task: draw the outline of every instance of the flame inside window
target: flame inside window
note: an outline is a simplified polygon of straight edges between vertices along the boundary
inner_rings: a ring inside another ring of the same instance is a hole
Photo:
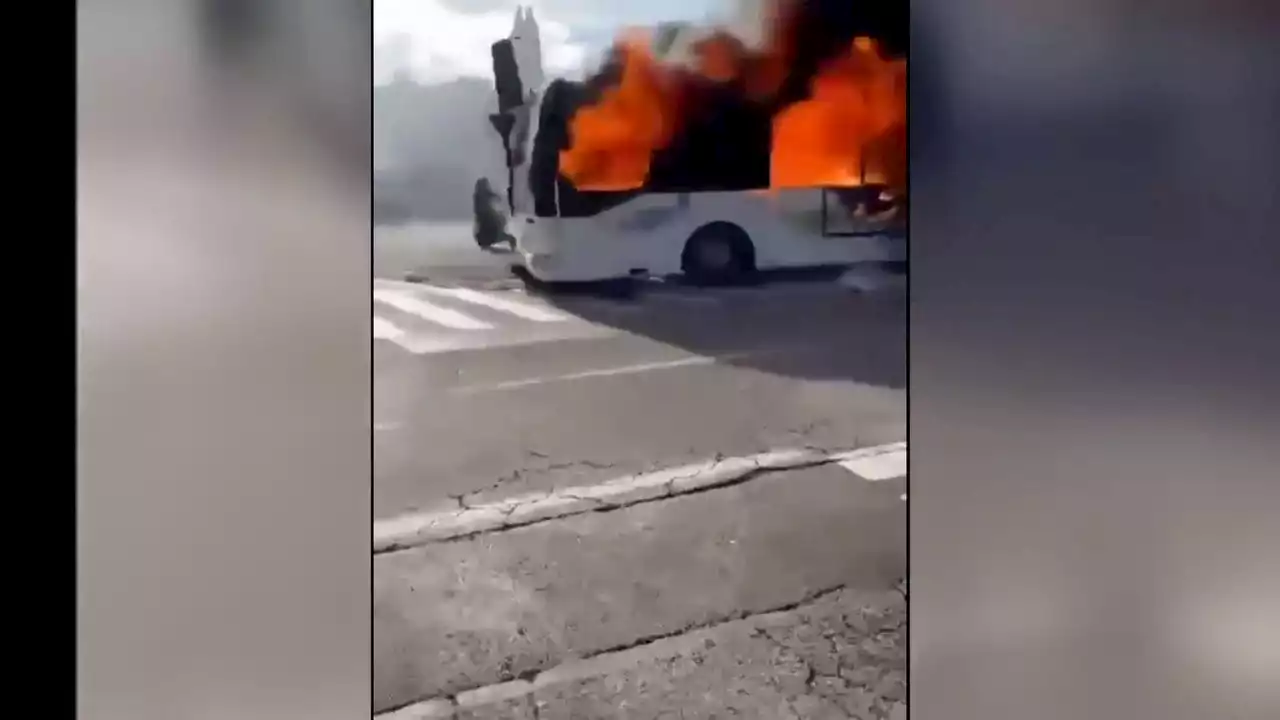
[[[906,174],[906,59],[888,58],[877,41],[864,35],[846,36],[812,68],[804,69],[800,17],[811,31],[822,18],[800,16],[821,2],[779,2],[764,50],[749,50],[726,33],[711,33],[692,46],[692,62],[670,63],[656,57],[654,39],[643,33],[628,33],[617,43],[617,78],[571,116],[568,147],[560,152],[560,173],[582,191],[622,191],[646,188],[658,157],[686,151],[696,156],[704,143],[681,142],[682,134],[696,127],[703,136],[732,145],[738,135],[746,139],[730,150],[744,154],[764,153],[759,188],[848,187],[874,183],[904,189]],[[784,99],[785,94],[798,78],[804,83],[799,99]],[[708,157],[737,157],[731,151],[702,153],[697,162],[706,165]],[[662,168],[679,167],[679,158],[663,157]],[[708,117],[724,129],[707,135]],[[704,167],[691,175],[704,176]]]

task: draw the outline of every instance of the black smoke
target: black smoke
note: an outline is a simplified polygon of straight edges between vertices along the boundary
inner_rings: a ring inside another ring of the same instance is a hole
[[[856,36],[876,38],[884,52],[892,57],[906,58],[909,9],[905,0],[797,0],[796,11],[788,28],[795,52],[777,98],[766,104],[749,101],[745,87],[739,83],[689,82],[684,99],[681,131],[674,141],[652,157],[649,180],[640,192],[686,192],[760,189],[769,187],[772,119],[789,105],[808,98],[812,79],[827,61],[847,51]],[[538,133],[534,140],[529,177],[536,215],[576,216],[593,214],[634,194],[579,190],[558,172],[558,153],[569,146],[568,126],[576,110],[599,99],[601,91],[619,81],[619,58],[611,56],[596,73],[583,82],[553,81],[544,95]]]

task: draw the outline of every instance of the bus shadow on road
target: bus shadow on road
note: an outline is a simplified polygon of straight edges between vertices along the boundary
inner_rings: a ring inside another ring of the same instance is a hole
[[[830,281],[815,280],[801,283],[762,282],[748,287],[718,288],[691,288],[673,282],[660,285],[635,284],[538,292],[548,303],[587,321],[668,345],[694,355],[720,358],[720,363],[785,377],[808,380],[843,380],[895,389],[907,388],[907,309],[904,292],[896,291],[861,293]]]

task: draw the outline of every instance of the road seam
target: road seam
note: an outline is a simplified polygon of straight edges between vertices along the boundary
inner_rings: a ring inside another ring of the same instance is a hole
[[[883,480],[884,469],[900,463],[905,469],[906,441],[846,451],[829,452],[810,449],[776,450],[743,457],[723,458],[651,472],[625,476],[594,485],[565,488],[548,493],[531,493],[462,508],[457,505],[373,522],[373,553],[378,554],[425,545],[467,539],[486,533],[506,530],[591,512],[609,511],[747,482],[763,474],[837,464],[868,481]],[[862,476],[856,468],[870,468],[875,476]]]
[[[552,687],[585,680],[629,669],[651,661],[668,659],[703,647],[706,640],[727,629],[765,629],[792,623],[796,614],[834,594],[849,589],[842,584],[808,593],[799,600],[756,612],[733,614],[671,632],[639,639],[622,646],[602,650],[584,657],[568,660],[533,674],[529,677],[468,689],[446,697],[437,697],[418,701],[374,715],[374,720],[430,720],[453,718],[459,710],[474,710],[516,699]]]

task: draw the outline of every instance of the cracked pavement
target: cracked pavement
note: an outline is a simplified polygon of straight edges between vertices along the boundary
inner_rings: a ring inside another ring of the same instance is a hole
[[[895,591],[867,593],[841,589],[790,611],[766,614],[720,625],[693,634],[684,642],[661,644],[603,662],[601,672],[593,674],[585,667],[559,681],[534,679],[525,692],[499,698],[465,698],[466,704],[441,705],[441,714],[459,720],[568,720],[576,718],[683,718],[687,720],[734,717],[764,720],[905,720],[907,659],[905,638],[906,596]]]
[[[467,509],[477,504],[481,499],[492,496],[495,491],[512,486],[520,481],[554,473],[563,473],[570,474],[582,469],[597,471],[610,470],[617,467],[617,463],[604,463],[587,460],[570,462],[551,462],[543,464],[532,464],[510,472],[487,485],[458,494],[448,496],[463,509]],[[528,457],[544,460],[548,457],[535,451],[527,451]]]
[[[905,701],[901,582],[906,570],[905,479],[867,484],[833,463],[802,463],[783,469],[744,462],[743,457],[785,448],[814,454],[905,439],[905,309],[848,295],[812,295],[679,312],[592,310],[596,321],[618,322],[626,332],[616,337],[413,357],[375,346],[374,414],[375,431],[374,518],[389,519],[417,511],[439,511],[440,524],[465,523],[467,514],[493,516],[483,530],[443,534],[446,540],[374,556],[374,712],[406,708],[406,718],[711,718],[900,718]],[[762,360],[722,362],[477,393],[476,387],[756,348],[793,348]],[[600,490],[606,480],[669,469],[676,473],[625,493]],[[710,461],[720,467],[679,473],[680,466]],[[699,484],[726,467],[732,469],[707,488]],[[564,507],[539,506],[554,491]]]
[[[445,697],[549,669],[565,661],[629,647],[639,639],[661,637],[785,607],[837,586],[861,592],[891,592],[905,576],[906,508],[899,498],[904,482],[865,483],[834,465],[765,474],[750,482],[603,513],[590,513],[467,539],[377,555],[374,559],[375,696],[382,710],[433,697]]]

